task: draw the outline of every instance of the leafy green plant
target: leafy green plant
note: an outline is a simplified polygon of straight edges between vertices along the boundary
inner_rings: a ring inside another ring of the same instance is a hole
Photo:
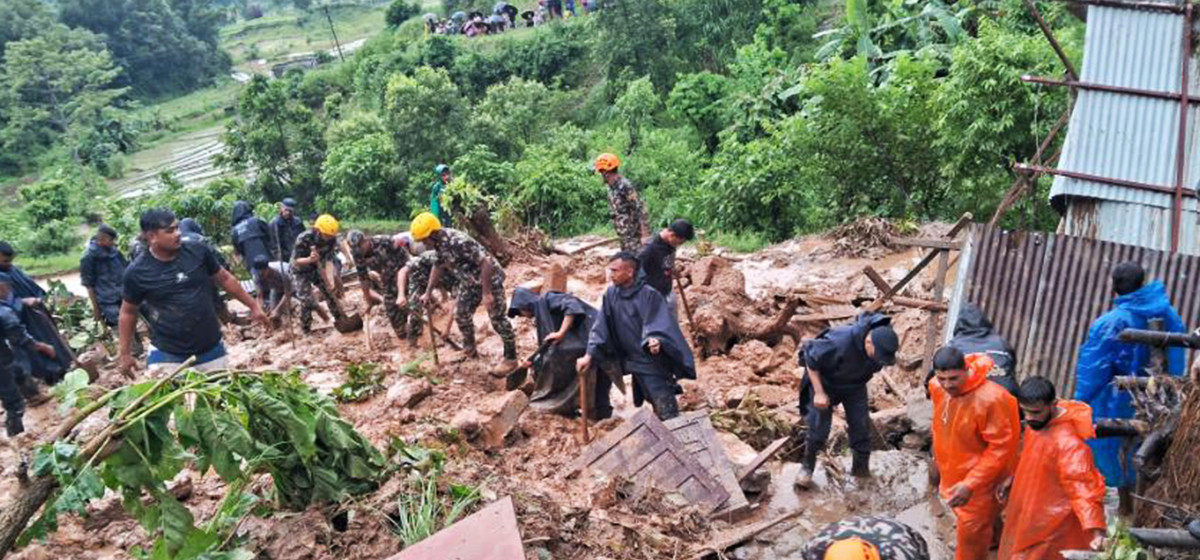
[[[1119,522],[1109,527],[1107,547],[1098,555],[1097,560],[1154,560],[1155,556],[1141,546],[1133,537],[1124,523]]]
[[[331,394],[338,402],[358,402],[366,399],[382,390],[385,373],[378,364],[372,362],[348,363],[345,369],[346,375],[344,383],[333,390]]]
[[[72,294],[60,280],[53,279],[48,282],[47,296],[45,302],[50,312],[64,333],[72,349],[79,352],[91,347],[98,342],[104,343],[111,355],[115,349],[115,342],[112,334],[102,322],[95,319],[89,301]]]
[[[451,525],[464,515],[480,498],[479,490],[470,486],[447,483],[444,490],[439,487],[440,471],[422,475],[415,474],[410,480],[411,492],[403,494],[399,500],[396,513],[392,517],[393,531],[403,542],[406,547],[416,544],[440,530]]]

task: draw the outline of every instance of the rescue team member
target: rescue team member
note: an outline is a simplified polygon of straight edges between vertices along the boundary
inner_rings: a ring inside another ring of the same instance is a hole
[[[87,290],[95,319],[110,327],[116,327],[118,323],[121,300],[123,274],[129,263],[116,247],[117,233],[112,227],[102,224],[98,229],[97,233],[89,242],[80,263],[80,273],[81,283]]]
[[[264,293],[268,291],[261,278],[261,269],[254,264],[262,257],[270,258],[271,252],[269,245],[271,240],[270,229],[267,223],[253,214],[253,210],[249,203],[241,200],[234,203],[232,214],[232,233],[231,238],[235,253],[240,257],[250,271],[261,303]]]
[[[422,297],[429,288],[429,281],[438,259],[437,253],[431,250],[422,252],[411,260],[399,273],[397,281],[399,296],[397,305],[406,310],[408,318],[408,337],[410,346],[414,347],[418,344],[424,321],[424,311],[421,304]],[[433,288],[443,290],[448,293],[456,286],[453,275],[442,275],[440,281],[442,285]]]
[[[883,518],[861,516],[848,518],[828,525],[807,542],[801,553],[803,560],[929,560],[928,545],[922,536],[910,527],[901,523]]]
[[[312,315],[317,306],[313,291],[314,287],[321,293],[335,321],[342,321],[345,316],[335,295],[335,287],[326,284],[326,278],[323,273],[326,263],[333,261],[338,248],[337,237],[339,226],[338,220],[327,214],[319,216],[311,229],[304,232],[296,239],[292,264],[295,286],[295,296],[300,300],[300,320],[302,332],[306,334],[311,332],[312,322]]]
[[[269,329],[269,320],[256,300],[247,294],[234,276],[220,267],[213,251],[203,243],[183,240],[175,214],[166,209],[151,209],[142,214],[140,221],[141,230],[147,243],[147,251],[125,271],[123,298],[119,323],[119,367],[124,376],[131,377],[135,362],[131,349],[140,305],[144,307],[145,316],[150,326],[152,346],[147,359],[149,369],[168,369],[193,357],[197,358],[194,368],[201,372],[224,368],[226,352],[212,296],[217,284],[248,308],[252,319]]]
[[[372,271],[379,277],[378,284],[382,294],[385,311],[396,335],[400,339],[407,338],[408,311],[398,305],[399,292],[398,281],[399,271],[408,263],[410,254],[405,244],[405,238],[382,235],[368,236],[357,230],[351,230],[346,237],[357,268],[357,272],[368,309],[379,303],[378,296],[372,293],[370,288],[373,283]]]
[[[586,355],[576,360],[577,371],[586,371],[595,360],[616,364],[622,372],[633,374],[634,384],[634,406],[641,406],[644,401],[649,401],[659,419],[665,420],[679,416],[676,394],[683,393],[677,379],[696,379],[694,356],[676,321],[669,316],[663,295],[636,279],[637,259],[632,253],[622,251],[611,257],[607,269],[611,285],[603,297],[600,313],[589,336]]]
[[[1090,405],[1095,418],[1132,419],[1134,414],[1129,393],[1118,389],[1113,381],[1115,376],[1145,376],[1143,369],[1149,362],[1151,347],[1143,344],[1122,342],[1117,338],[1125,328],[1146,329],[1151,319],[1163,319],[1165,332],[1185,333],[1183,321],[1171,304],[1164,285],[1159,280],[1146,285],[1144,269],[1138,263],[1126,262],[1116,265],[1112,272],[1113,291],[1116,295],[1113,309],[1097,319],[1091,326],[1086,340],[1079,351],[1074,399]],[[1123,438],[1112,437],[1089,440],[1099,470],[1105,477],[1107,486],[1117,488],[1120,498],[1119,510],[1122,515],[1133,515],[1132,491],[1136,480],[1136,473],[1131,456],[1122,457]],[[1167,373],[1176,376],[1183,375],[1187,352],[1181,347],[1166,348]],[[1137,450],[1137,444],[1128,448]]]
[[[638,253],[639,269],[639,277],[665,297],[670,314],[677,319],[677,297],[673,290],[676,249],[694,238],[694,228],[688,220],[679,219],[653,236],[647,244],[642,247]]]
[[[530,406],[534,409],[572,416],[579,411],[578,380],[575,368],[576,361],[586,354],[588,339],[598,313],[596,309],[571,294],[553,291],[542,294],[520,287],[515,289],[508,310],[509,317],[526,317],[534,320],[539,346],[544,346],[533,361],[524,363],[523,367],[534,371],[535,388],[530,397]],[[612,416],[612,408],[609,395],[611,381],[607,375],[596,375],[595,390],[591,389],[590,418],[598,421]]]
[[[1022,383],[1018,392],[1018,401],[1026,423],[1019,462],[1014,477],[1004,485],[1011,488],[1005,512],[1006,525],[1001,540],[999,560],[1039,560],[1060,558],[1063,550],[1103,550],[1105,542],[1106,523],[1103,503],[1106,491],[1103,477],[1094,464],[1091,452],[1085,441],[1095,437],[1090,407],[1084,403],[1057,399],[1054,384],[1042,377],[1030,377]]]
[[[0,333],[3,337],[0,347],[0,402],[5,412],[5,425],[7,437],[12,438],[24,432],[23,416],[25,408],[25,400],[18,388],[17,381],[22,375],[15,362],[15,350],[20,349],[41,354],[52,360],[56,358],[56,351],[52,346],[36,341],[31,338],[14,310],[6,305],[0,305]],[[12,280],[9,274],[0,271],[0,301],[7,300],[12,294]]]
[[[451,218],[449,213],[442,203],[442,195],[446,188],[452,181],[452,176],[451,169],[448,165],[440,164],[435,167],[435,182],[431,185],[430,208],[430,213],[436,217],[445,227],[449,227],[451,223]]]
[[[636,252],[650,232],[645,208],[633,184],[618,172],[620,161],[616,155],[609,153],[599,155],[594,164],[595,170],[600,173],[608,188],[608,196],[610,211],[615,231],[620,240],[620,246],[623,251]]]
[[[981,309],[971,302],[963,302],[954,328],[953,337],[946,345],[960,349],[966,356],[975,353],[984,353],[993,359],[994,367],[988,379],[998,384],[1015,396],[1018,388],[1016,380],[1017,370],[1017,358],[1014,348],[996,329]],[[929,380],[935,375],[931,364],[924,383],[927,389]]]
[[[818,454],[826,445],[832,424],[833,406],[842,405],[846,417],[852,457],[852,475],[859,477],[870,477],[870,423],[867,385],[871,378],[885,366],[894,364],[900,341],[891,326],[891,318],[877,313],[862,313],[854,324],[826,329],[816,338],[805,342],[799,351],[798,364],[807,371],[801,382],[799,403],[801,415],[806,418],[806,443],[802,469],[795,482],[796,488],[811,489]]]
[[[441,276],[448,274],[460,288],[455,311],[455,318],[463,337],[464,352],[471,357],[477,357],[473,315],[481,301],[489,316],[492,327],[503,343],[504,361],[492,370],[491,374],[498,377],[506,376],[518,367],[515,333],[506,313],[505,272],[492,255],[480,244],[461,231],[443,228],[439,220],[431,213],[422,213],[413,220],[411,230],[413,240],[424,243],[437,253],[437,262],[421,302],[427,309],[433,302],[433,289],[441,283]]]
[[[73,358],[70,348],[58,333],[57,328],[49,314],[44,308],[43,299],[46,295],[46,291],[14,263],[16,252],[8,243],[0,241],[0,271],[10,276],[10,295],[0,301],[0,305],[7,305],[14,311],[31,337],[36,341],[48,344],[55,348],[56,358],[50,358],[39,352],[28,352],[25,347],[14,348],[14,362],[19,371],[18,383],[26,400],[43,402],[49,398],[40,392],[34,379],[39,379],[48,384],[53,385],[63,378],[73,367]]]
[[[1016,464],[1020,432],[1017,400],[999,385],[986,379],[994,364],[986,354],[965,355],[957,348],[947,346],[939,349],[932,358],[936,377],[928,383],[934,408],[932,429],[934,461],[940,473],[940,495],[956,515],[956,560],[987,560],[1000,510],[996,490],[1003,481],[1012,476]]]
[[[290,261],[292,256],[296,240],[306,229],[303,221],[294,214],[297,204],[293,198],[285,198],[279,205],[278,215],[273,219],[269,225],[272,237],[272,244],[271,249],[276,261]]]

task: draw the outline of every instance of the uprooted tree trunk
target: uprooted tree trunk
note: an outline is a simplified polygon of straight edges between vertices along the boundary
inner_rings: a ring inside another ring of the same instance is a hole
[[[50,497],[58,486],[58,482],[52,477],[36,477],[25,482],[21,485],[15,497],[9,500],[0,511],[0,557],[7,555],[13,548],[20,534]]]
[[[512,260],[512,255],[504,239],[497,231],[492,220],[490,212],[486,206],[481,204],[477,206],[470,212],[460,212],[459,216],[465,217],[465,226],[472,237],[485,246],[499,262],[503,266],[507,266]]]

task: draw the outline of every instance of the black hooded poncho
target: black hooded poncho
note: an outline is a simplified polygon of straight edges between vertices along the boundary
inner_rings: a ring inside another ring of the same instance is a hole
[[[530,398],[530,405],[536,409],[564,415],[574,414],[579,405],[578,392],[578,378],[575,367],[575,361],[586,353],[589,333],[593,327],[598,311],[575,296],[559,292],[552,292],[541,295],[525,288],[517,288],[513,294],[508,312],[509,318],[514,317],[525,311],[531,311],[535,320],[538,342],[542,341],[550,334],[559,330],[566,316],[575,316],[575,322],[560,343],[549,345],[535,357],[533,367],[535,374],[535,389]]]

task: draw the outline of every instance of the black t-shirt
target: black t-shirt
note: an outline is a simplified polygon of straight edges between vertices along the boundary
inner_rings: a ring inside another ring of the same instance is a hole
[[[675,248],[661,238],[659,234],[655,234],[650,241],[639,250],[638,257],[641,273],[639,277],[644,279],[645,283],[665,296],[671,294],[672,288]]]
[[[222,335],[213,302],[214,284],[212,277],[221,269],[213,251],[204,244],[185,240],[175,258],[168,262],[160,261],[147,250],[125,271],[123,299],[135,305],[142,305],[150,326],[152,341],[155,347],[169,353],[184,356],[200,355],[220,344]]]

